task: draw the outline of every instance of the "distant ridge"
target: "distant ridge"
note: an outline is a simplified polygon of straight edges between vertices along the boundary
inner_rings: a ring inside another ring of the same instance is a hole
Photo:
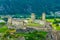
[[[46,12],[46,14],[51,14],[48,12],[52,11],[55,12],[56,11],[60,11],[60,0],[0,0],[0,15],[3,14],[1,15],[11,14],[9,15],[18,14],[25,15],[23,14],[27,15],[33,12],[37,14],[38,15],[42,14],[42,12]]]

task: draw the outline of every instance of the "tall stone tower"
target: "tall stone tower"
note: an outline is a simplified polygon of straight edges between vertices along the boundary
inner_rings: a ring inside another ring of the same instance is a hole
[[[33,12],[31,15],[31,21],[34,22],[35,18],[35,14]]]
[[[46,14],[44,13],[42,13],[42,20],[45,21]]]
[[[12,25],[12,17],[8,17],[8,24],[11,25]]]

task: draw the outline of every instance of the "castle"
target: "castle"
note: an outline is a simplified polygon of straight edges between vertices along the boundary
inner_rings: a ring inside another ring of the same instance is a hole
[[[28,23],[28,20],[26,19],[15,18],[9,17],[8,20],[7,24],[8,24],[10,28],[11,26],[15,28],[23,28],[27,26],[26,24]],[[45,16],[46,16],[44,12],[42,15],[42,20],[38,19],[40,20],[35,19],[35,14],[33,13],[32,12],[31,16],[30,20],[31,18],[31,22],[42,24],[45,24]]]

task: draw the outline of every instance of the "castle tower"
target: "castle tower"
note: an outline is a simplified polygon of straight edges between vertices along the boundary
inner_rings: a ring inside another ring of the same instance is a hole
[[[10,17],[8,17],[8,24],[11,25],[12,23],[12,18]]]
[[[45,21],[45,18],[46,14],[44,13],[42,13],[42,20]]]
[[[35,18],[35,14],[33,12],[31,15],[31,21],[34,22]]]

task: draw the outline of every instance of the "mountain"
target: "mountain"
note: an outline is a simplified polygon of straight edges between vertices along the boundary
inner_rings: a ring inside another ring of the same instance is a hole
[[[43,13],[41,12],[46,12],[47,14],[51,14],[48,12],[52,11],[55,12],[56,11],[60,11],[60,0],[0,0],[0,14],[6,15],[7,14],[11,14],[9,15],[15,14],[28,15],[33,12],[37,15],[41,15]]]

